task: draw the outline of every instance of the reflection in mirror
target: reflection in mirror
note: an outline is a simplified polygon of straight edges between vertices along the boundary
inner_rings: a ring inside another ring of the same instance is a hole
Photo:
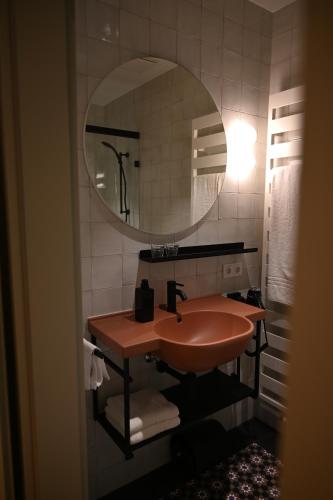
[[[93,94],[87,113],[85,132],[85,155],[89,173],[96,190],[113,213],[135,228],[153,234],[165,234],[176,233],[190,227],[204,217],[214,203],[223,184],[227,161],[225,133],[220,115],[212,98],[204,86],[189,72],[179,65],[165,60],[150,57],[131,60],[110,73],[102,82]]]

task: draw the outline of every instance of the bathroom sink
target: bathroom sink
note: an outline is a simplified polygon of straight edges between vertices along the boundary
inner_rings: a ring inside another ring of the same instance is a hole
[[[244,351],[253,333],[253,323],[245,317],[226,312],[210,311],[198,311],[182,314],[180,323],[177,316],[161,320],[153,327],[160,340],[160,347],[157,353],[160,359],[177,369],[187,372],[196,372],[205,371],[235,359]]]

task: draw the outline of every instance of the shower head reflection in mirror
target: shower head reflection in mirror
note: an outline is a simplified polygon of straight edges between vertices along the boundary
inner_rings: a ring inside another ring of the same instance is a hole
[[[175,63],[157,58],[148,57],[131,60],[111,72],[101,83],[93,94],[87,111],[84,143],[86,161],[90,177],[100,197],[113,213],[133,227],[147,233],[165,235],[174,234],[189,228],[203,218],[213,205],[223,185],[227,161],[227,149],[226,138],[220,114],[212,98],[205,87],[191,73]],[[129,153],[125,158],[121,151]],[[107,150],[113,149],[114,154]]]

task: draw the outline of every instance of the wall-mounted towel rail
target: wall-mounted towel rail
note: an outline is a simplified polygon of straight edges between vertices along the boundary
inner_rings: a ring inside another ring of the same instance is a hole
[[[264,224],[262,289],[267,312],[267,333],[270,349],[263,353],[260,374],[260,399],[269,405],[270,414],[274,408],[284,411],[286,398],[286,374],[288,370],[288,360],[287,356],[290,349],[290,332],[286,325],[286,316],[289,307],[279,302],[270,301],[268,295],[267,280],[271,256],[269,250],[272,239],[271,230],[272,180],[277,168],[290,165],[293,169],[294,161],[302,157],[303,142],[304,104],[304,88],[300,86],[271,95],[269,100],[267,146]]]
[[[107,356],[101,351],[98,349],[96,349],[92,354],[99,358],[104,360],[106,364],[112,368],[116,373],[122,377],[126,376],[125,375],[125,373],[123,369],[121,368],[115,363]],[[129,376],[129,381],[131,382],[133,381],[132,377]]]

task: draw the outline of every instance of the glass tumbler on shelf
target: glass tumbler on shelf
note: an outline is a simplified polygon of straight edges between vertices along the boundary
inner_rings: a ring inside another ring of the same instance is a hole
[[[167,256],[172,257],[177,256],[178,254],[179,245],[175,244],[166,244],[165,247],[165,252]]]
[[[164,256],[164,252],[165,250],[164,245],[151,244],[151,254],[153,259],[156,258],[160,258]]]

